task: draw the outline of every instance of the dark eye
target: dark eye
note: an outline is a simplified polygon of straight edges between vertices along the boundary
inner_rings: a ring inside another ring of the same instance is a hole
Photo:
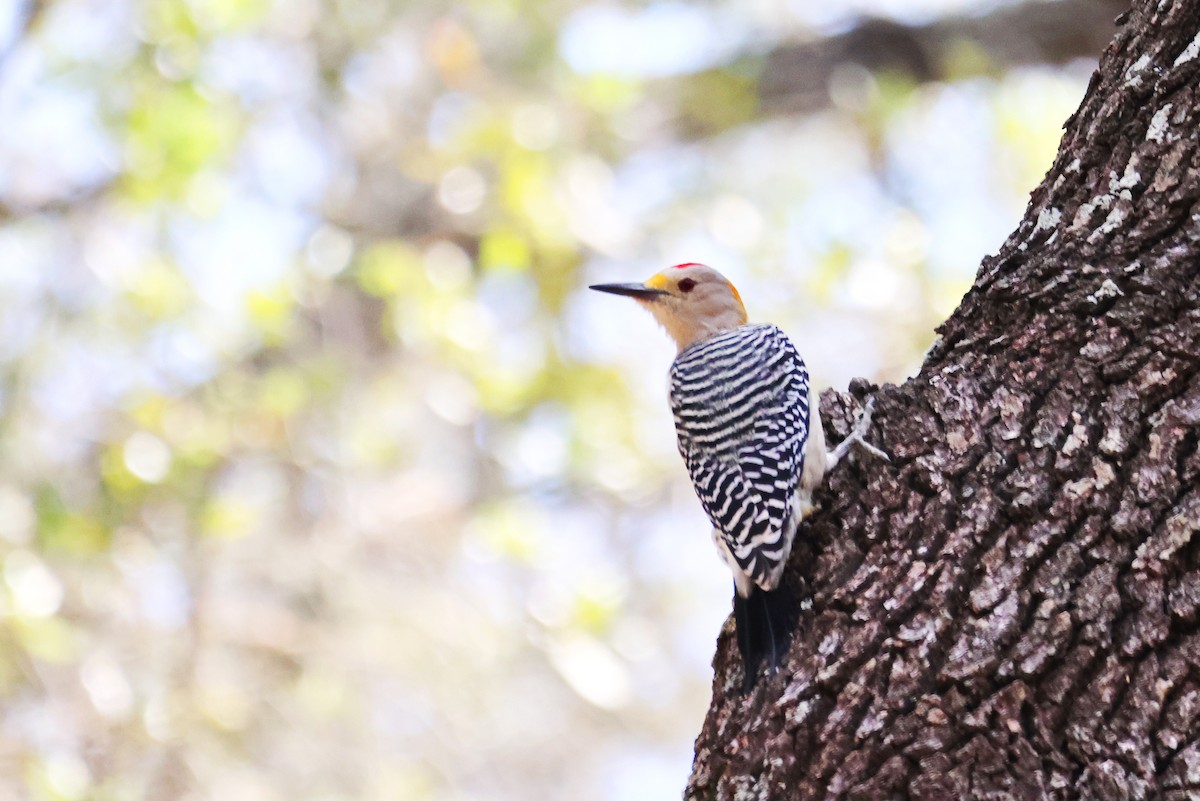
[[[678,287],[682,293],[687,293],[693,290],[696,285],[696,280],[689,278],[684,278],[678,283]]]

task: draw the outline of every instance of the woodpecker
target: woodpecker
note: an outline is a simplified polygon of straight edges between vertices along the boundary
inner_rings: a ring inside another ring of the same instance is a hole
[[[669,394],[681,453],[703,509],[713,525],[713,539],[721,558],[733,573],[735,628],[745,671],[744,690],[752,689],[759,662],[767,655],[772,672],[777,669],[794,617],[779,586],[798,526],[813,509],[812,494],[827,474],[855,442],[886,459],[885,455],[862,440],[871,417],[869,402],[853,434],[832,451],[828,451],[805,364],[789,338],[773,324],[750,324],[737,288],[715,269],[698,263],[683,263],[659,272],[644,283],[598,284],[590,289],[634,298],[653,315],[678,345],[678,354],[670,369]]]

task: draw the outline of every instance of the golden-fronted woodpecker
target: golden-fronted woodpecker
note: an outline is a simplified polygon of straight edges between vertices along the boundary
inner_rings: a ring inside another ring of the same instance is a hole
[[[692,262],[667,268],[644,283],[592,285],[590,289],[632,297],[646,307],[677,343],[679,352],[670,369],[670,397],[679,447],[699,499],[713,526],[713,539],[722,558],[732,572],[735,586],[734,607],[737,641],[745,666],[745,689],[752,687],[758,662],[766,654],[773,670],[778,666],[793,619],[778,588],[799,523],[813,509],[812,495],[827,471],[833,468],[855,442],[886,458],[861,439],[870,421],[870,403],[852,436],[828,453],[805,364],[787,336],[773,324],[748,324],[744,305],[735,287],[714,268]]]

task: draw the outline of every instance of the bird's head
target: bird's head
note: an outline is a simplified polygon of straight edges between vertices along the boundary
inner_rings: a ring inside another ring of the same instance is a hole
[[[731,330],[745,324],[747,320],[745,309],[738,292],[728,280],[715,269],[698,263],[684,263],[666,269],[654,275],[644,283],[604,284],[590,286],[594,290],[632,297],[648,309],[673,338],[681,351],[693,343],[725,331]]]

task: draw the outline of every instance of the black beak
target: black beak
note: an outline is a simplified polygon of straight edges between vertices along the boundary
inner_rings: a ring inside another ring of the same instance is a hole
[[[604,284],[592,285],[588,288],[598,291],[631,297],[641,300],[653,300],[658,296],[670,294],[664,290],[654,288],[638,283],[615,283],[613,284]]]

